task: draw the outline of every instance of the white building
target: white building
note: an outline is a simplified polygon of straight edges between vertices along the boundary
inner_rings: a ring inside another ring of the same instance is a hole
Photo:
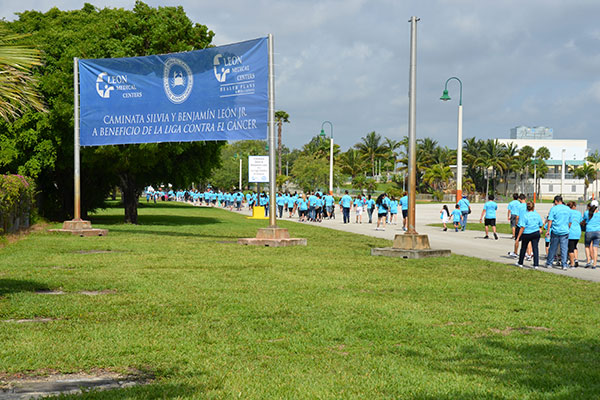
[[[538,196],[542,196],[544,199],[551,198],[558,194],[562,194],[564,199],[574,200],[583,198],[585,189],[584,180],[575,178],[569,167],[577,167],[583,165],[588,154],[587,140],[581,140],[575,139],[571,140],[541,139],[499,139],[498,141],[507,145],[512,142],[519,149],[525,146],[529,146],[536,150],[542,147],[548,148],[551,156],[545,162],[549,169],[544,178],[540,180],[540,188]],[[531,177],[521,185],[520,191],[529,194],[533,193],[533,178]],[[590,197],[593,189],[591,185],[588,188],[588,197]],[[563,174],[563,159],[565,164],[564,177]],[[516,182],[513,181],[513,185],[508,185],[513,187]]]

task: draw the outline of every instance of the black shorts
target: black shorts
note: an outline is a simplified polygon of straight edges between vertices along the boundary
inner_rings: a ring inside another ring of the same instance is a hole
[[[378,217],[380,218],[384,218],[387,217],[387,212],[385,213],[378,213]]]
[[[579,239],[569,239],[568,242],[568,254],[572,253],[577,249],[577,245],[579,241]]]
[[[406,219],[408,215],[408,210],[402,210],[402,215],[404,219]]]
[[[496,226],[496,218],[492,218],[490,219],[486,218],[485,221],[485,226]]]

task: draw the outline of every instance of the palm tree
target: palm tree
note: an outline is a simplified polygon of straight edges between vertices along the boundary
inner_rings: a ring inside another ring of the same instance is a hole
[[[355,145],[355,148],[360,152],[362,157],[369,160],[371,165],[372,172],[372,176],[375,176],[375,160],[385,157],[386,150],[385,146],[381,142],[381,136],[372,131],[365,136],[361,138],[361,142]]]
[[[342,153],[338,161],[342,172],[349,175],[354,179],[356,176],[361,175],[364,171],[366,166],[364,160],[356,149],[350,148],[346,153]]]
[[[508,192],[508,179],[511,172],[515,172],[513,166],[513,160],[517,157],[518,153],[518,146],[511,142],[506,145],[505,156],[505,161],[508,167],[505,171],[503,175],[505,189],[504,187],[504,195],[506,196]]]
[[[547,147],[543,146],[536,150],[535,157],[535,161],[534,159],[535,165],[537,178],[537,182],[535,182],[536,188],[536,192],[539,196],[541,184],[540,183],[541,179],[545,176],[549,169],[545,161],[549,159],[551,155],[550,151]]]
[[[423,176],[423,181],[428,184],[436,191],[443,190],[446,186],[449,180],[453,175],[451,168],[449,166],[441,164],[435,164],[426,170]]]
[[[396,168],[398,153],[395,151],[402,146],[402,142],[398,141],[385,137],[384,140],[384,145],[386,149],[387,154],[385,164],[386,168],[390,166],[393,172]],[[389,172],[389,169],[385,169]]]
[[[584,179],[584,199],[588,200],[587,199],[587,190],[590,184],[594,179],[596,174],[595,167],[590,164],[584,164],[583,166],[576,168],[573,172],[576,177],[580,179]]]
[[[500,174],[508,168],[504,159],[504,154],[506,147],[497,140],[488,139],[484,142],[482,150],[479,156],[475,159],[475,163],[480,166],[485,170],[491,168],[493,175],[496,170]],[[494,191],[496,187],[495,182],[495,177],[492,179]],[[488,186],[489,184],[489,173],[488,175]]]
[[[42,65],[41,56],[39,51],[28,47],[15,44],[26,36],[22,35],[12,34],[0,27],[0,117],[6,120],[10,120],[19,116],[23,108],[29,107],[39,111],[45,111],[43,101],[37,90],[37,81],[32,75],[32,68]]]
[[[598,193],[598,188],[597,184],[598,180],[598,174],[600,171],[600,154],[597,149],[595,152],[591,154],[586,157],[586,161],[590,163],[594,164],[594,168],[596,172],[594,179],[596,187],[595,191],[594,192],[594,198]]]
[[[290,123],[289,118],[289,114],[284,111],[280,110],[275,112],[274,117],[275,115],[275,121],[278,127],[278,175],[282,175],[282,127],[283,123]]]

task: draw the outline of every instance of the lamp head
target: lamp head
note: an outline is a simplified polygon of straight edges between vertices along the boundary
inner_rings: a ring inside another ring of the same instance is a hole
[[[324,129],[321,129],[321,131],[319,135],[322,137],[325,137],[326,135]]]
[[[446,88],[443,92],[443,94],[440,98],[440,100],[445,101],[451,100],[450,95],[449,97],[448,91]]]

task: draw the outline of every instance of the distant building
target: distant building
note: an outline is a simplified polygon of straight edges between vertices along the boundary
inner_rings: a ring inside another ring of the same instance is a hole
[[[498,139],[499,142],[507,145],[511,143],[519,149],[529,145],[536,151],[541,147],[547,147],[550,152],[550,159],[546,160],[549,170],[540,181],[539,195],[545,198],[551,198],[555,195],[562,194],[565,199],[578,199],[584,196],[584,180],[575,178],[571,170],[584,164],[588,153],[587,140],[572,139],[568,140],[552,140],[552,129],[543,127],[530,128],[524,127],[511,128],[511,139]],[[509,183],[512,181],[518,191],[528,193],[533,193],[533,180],[529,178],[522,182],[516,176],[509,178]],[[563,156],[565,164],[564,177],[562,169]],[[588,187],[588,195],[591,194],[592,187]],[[546,138],[549,134],[550,140]]]
[[[553,129],[541,126],[539,127],[534,127],[518,126],[510,130],[510,139],[516,139],[549,140],[553,140]]]

